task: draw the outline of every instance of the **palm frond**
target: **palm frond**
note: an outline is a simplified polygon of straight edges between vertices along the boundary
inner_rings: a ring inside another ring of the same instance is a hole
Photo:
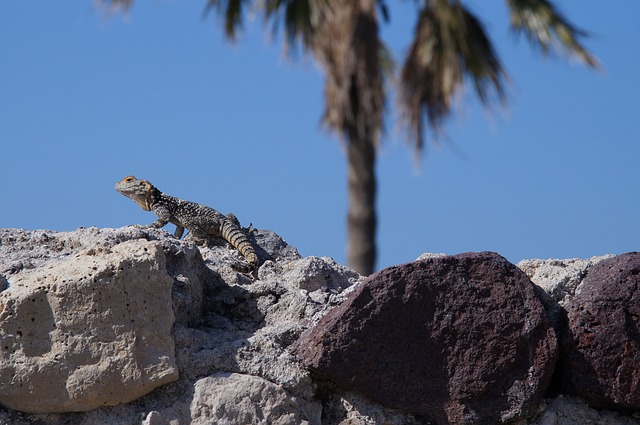
[[[577,28],[566,19],[554,6],[549,0],[506,0],[510,13],[511,25],[518,32],[524,32],[531,43],[540,47],[544,53],[548,53],[551,49],[558,51],[566,50],[569,54],[573,54],[586,64],[594,68],[600,67],[597,59],[587,51],[580,39],[587,36],[586,32]]]
[[[376,0],[379,9],[383,19],[386,24],[390,21],[390,15],[388,7],[385,1],[386,0]]]
[[[237,32],[242,26],[243,15],[246,5],[252,0],[208,0],[207,4],[203,13],[206,14],[213,9],[215,9],[219,15],[224,18],[224,30],[227,37],[233,41],[236,37]]]
[[[454,96],[467,79],[471,81],[476,93],[483,104],[489,106],[494,99],[504,102],[505,98],[504,82],[507,76],[481,22],[468,10],[458,2],[451,3],[447,0],[438,0],[430,2],[421,10],[415,32],[415,36],[405,61],[400,78],[400,107],[409,127],[411,138],[415,144],[416,150],[419,154],[424,146],[424,118],[436,136],[441,133],[444,121],[450,113]]]
[[[380,39],[379,41],[378,54],[379,61],[381,73],[384,82],[391,80],[393,80],[397,66],[392,52],[386,44]]]
[[[133,4],[133,0],[95,0],[94,4],[98,6],[102,6],[108,3],[112,11],[117,11],[115,10],[121,9],[126,12]]]
[[[385,107],[384,79],[387,72],[391,70],[392,64],[391,55],[380,39],[379,35],[376,4],[350,0],[330,0],[329,7],[319,8],[319,24],[313,46],[313,54],[325,71],[325,110],[323,121],[327,127],[338,132],[350,143],[362,142],[377,145],[383,126],[383,114]]]
[[[313,37],[318,25],[317,8],[324,6],[318,3],[325,3],[329,0],[266,0],[263,5],[265,20],[269,20],[273,21],[272,30],[274,34],[278,32],[280,27],[283,27],[286,39],[286,47],[289,52],[294,52],[290,48],[295,48],[299,43],[305,48],[310,47],[313,41]]]

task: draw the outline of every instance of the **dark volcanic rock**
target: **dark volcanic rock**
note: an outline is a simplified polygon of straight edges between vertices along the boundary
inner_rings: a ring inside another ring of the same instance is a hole
[[[364,395],[386,406],[433,418],[440,424],[494,424],[534,414],[551,377],[557,356],[557,341],[542,306],[534,294],[533,285],[524,273],[499,255],[492,253],[470,253],[461,255],[427,259],[382,270],[362,282],[348,299],[322,319],[316,327],[305,333],[295,345],[296,353],[317,376]]]
[[[594,266],[582,283],[581,290],[566,307],[568,328],[560,332],[563,355],[561,364],[564,385],[568,392],[584,397],[592,406],[622,409],[640,409],[640,253],[629,253],[605,260]]]

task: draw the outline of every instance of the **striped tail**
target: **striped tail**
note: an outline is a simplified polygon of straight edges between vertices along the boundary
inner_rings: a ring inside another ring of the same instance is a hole
[[[259,259],[253,247],[247,237],[237,225],[231,221],[227,220],[224,220],[221,227],[221,231],[222,237],[226,240],[244,256],[248,263],[251,271],[256,269],[259,265]]]

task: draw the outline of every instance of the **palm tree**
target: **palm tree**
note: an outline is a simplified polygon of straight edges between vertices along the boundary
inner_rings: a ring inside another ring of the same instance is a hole
[[[349,206],[348,217],[348,261],[350,266],[363,275],[374,272],[376,256],[376,177],[375,173],[376,153],[383,129],[386,92],[385,77],[393,73],[393,62],[379,35],[379,15],[388,20],[388,7],[385,0],[208,0],[206,8],[215,10],[223,17],[225,34],[234,40],[248,8],[263,10],[265,21],[271,22],[275,31],[283,27],[287,47],[299,46],[312,54],[325,71],[325,102],[324,123],[339,134],[347,149]],[[418,17],[411,46],[403,64],[398,82],[399,105],[407,124],[412,144],[418,153],[422,151],[426,130],[431,129],[435,138],[440,133],[445,119],[450,115],[452,99],[466,81],[470,82],[482,103],[490,107],[495,101],[504,102],[506,73],[480,20],[459,0],[416,0]],[[597,61],[580,42],[586,34],[571,24],[549,0],[506,0],[512,28],[516,33],[523,33],[531,43],[546,53],[552,50],[574,55],[589,67],[597,68]],[[114,6],[129,7],[133,0],[110,0]]]

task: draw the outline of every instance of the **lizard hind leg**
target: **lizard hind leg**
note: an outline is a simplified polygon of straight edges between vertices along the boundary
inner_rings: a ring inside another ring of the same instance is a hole
[[[247,235],[257,233],[257,229],[255,229],[251,223],[246,227],[241,226],[241,225],[235,214],[231,213],[226,214],[226,218],[229,220],[238,227],[241,231]]]
[[[207,246],[208,239],[208,235],[206,231],[200,227],[194,226],[189,227],[189,232],[187,238],[198,245],[202,245]]]
[[[240,222],[239,221],[235,215],[231,212],[227,214],[224,216],[236,226],[239,228],[241,228]]]

